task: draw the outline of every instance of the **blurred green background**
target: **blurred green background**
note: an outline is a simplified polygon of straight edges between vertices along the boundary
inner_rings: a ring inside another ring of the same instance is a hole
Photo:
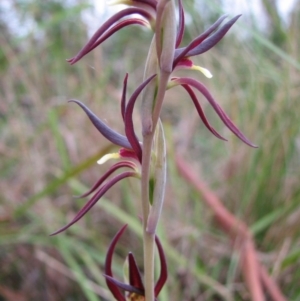
[[[129,94],[133,91],[141,81],[145,59],[152,34],[138,27],[127,28],[118,33],[73,67],[64,60],[73,56],[87,40],[93,29],[97,28],[108,17],[104,12],[101,17],[91,18],[95,13],[94,5],[84,0],[58,1],[11,0],[0,2],[0,204],[0,300],[15,301],[36,300],[63,301],[74,300],[113,300],[106,287],[103,275],[103,263],[108,245],[116,231],[126,222],[130,226],[119,245],[114,260],[114,273],[122,278],[123,262],[128,251],[134,252],[139,263],[142,263],[139,193],[139,181],[126,180],[116,185],[83,220],[58,236],[49,237],[50,233],[65,225],[83,205],[85,201],[71,198],[91,186],[112,162],[100,166],[95,163],[103,154],[116,150],[93,127],[82,111],[73,104],[66,104],[69,98],[80,99],[113,128],[123,132],[119,107],[123,77],[129,71]],[[254,12],[248,11],[218,46],[196,59],[198,64],[209,69],[215,76],[210,80],[195,72],[193,76],[204,82],[231,118],[248,137],[260,147],[256,150],[248,147],[226,130],[210,107],[202,100],[210,121],[229,141],[225,143],[215,138],[203,127],[189,98],[178,88],[168,92],[162,114],[168,142],[169,163],[167,192],[159,233],[167,254],[169,266],[169,280],[159,299],[163,301],[172,300],[225,300],[223,292],[229,292],[234,300],[250,300],[238,266],[238,254],[234,252],[230,240],[216,227],[210,210],[203,205],[200,195],[180,177],[174,164],[174,154],[179,147],[198,172],[233,213],[247,223],[253,232],[261,260],[280,285],[288,300],[300,300],[300,125],[299,121],[300,71],[300,0],[295,1],[291,15],[284,21],[272,0],[261,0],[264,18],[262,27]],[[184,4],[188,14],[184,44],[200,33],[223,13],[219,1],[197,1],[187,0]],[[138,129],[139,119],[138,111],[135,116]]]

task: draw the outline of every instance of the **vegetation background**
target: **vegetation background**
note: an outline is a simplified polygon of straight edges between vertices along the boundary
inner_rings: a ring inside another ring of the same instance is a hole
[[[114,262],[115,275],[122,276],[124,258],[130,249],[142,263],[139,214],[139,186],[137,180],[126,180],[114,187],[85,218],[66,232],[55,237],[48,236],[69,221],[86,200],[71,199],[91,186],[111,162],[101,166],[94,164],[102,155],[114,149],[98,134],[82,111],[73,104],[66,104],[69,98],[80,99],[109,124],[122,132],[119,109],[122,81],[125,73],[129,71],[129,93],[141,82],[144,63],[151,37],[147,31],[134,27],[125,29],[74,66],[70,66],[64,61],[75,54],[88,39],[90,25],[85,16],[94,12],[93,5],[84,0],[62,1],[11,0],[0,2],[0,190],[0,300],[14,301],[37,300],[57,301],[80,300],[112,300],[106,287],[103,275],[103,263],[109,242],[122,224],[128,223],[130,227],[118,247]],[[239,20],[230,34],[215,48],[199,57],[198,63],[211,71],[214,76],[210,81],[195,73],[210,89],[229,115],[250,139],[260,146],[257,150],[251,149],[232,136],[218,120],[211,109],[203,103],[211,121],[229,140],[226,144],[212,136],[202,125],[188,97],[179,89],[168,92],[162,115],[168,142],[169,164],[166,199],[159,232],[167,254],[169,266],[169,280],[160,297],[161,301],[174,300],[224,300],[219,292],[219,288],[231,291],[234,300],[250,300],[238,266],[238,256],[228,238],[216,227],[210,210],[203,205],[200,195],[179,176],[174,163],[174,154],[180,148],[201,176],[222,200],[228,209],[248,224],[254,234],[261,260],[280,285],[288,300],[300,300],[300,112],[299,100],[300,92],[300,0],[296,1],[287,22],[283,22],[273,0],[262,0],[267,28],[261,28],[251,12]],[[223,12],[219,1],[187,1],[183,4],[189,12],[186,41],[200,33]],[[106,16],[92,26],[100,26]]]

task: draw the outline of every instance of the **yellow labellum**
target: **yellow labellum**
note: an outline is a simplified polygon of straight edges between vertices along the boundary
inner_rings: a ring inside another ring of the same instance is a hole
[[[116,159],[120,158],[120,157],[119,153],[109,153],[111,154],[107,154],[105,155],[96,162],[101,165],[102,164],[103,164],[109,160],[112,159]]]
[[[208,78],[212,78],[213,76],[209,70],[205,68],[195,65],[194,64],[191,68],[192,70],[196,70],[201,72]]]

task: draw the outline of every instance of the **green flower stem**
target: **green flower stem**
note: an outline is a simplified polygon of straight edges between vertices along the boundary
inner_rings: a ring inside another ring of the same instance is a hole
[[[143,236],[144,258],[144,270],[145,292],[145,296],[147,301],[154,301],[155,298],[154,293],[154,235],[146,232],[146,230],[148,217],[150,209],[149,196],[149,180],[151,157],[153,136],[153,132],[151,132],[143,138],[143,149],[142,170],[141,189],[141,193],[143,217]]]
[[[153,133],[154,133],[159,119],[160,118],[160,114],[163,102],[167,88],[170,76],[170,73],[162,71],[161,70],[159,81],[159,85],[156,100],[152,116]]]
[[[148,233],[144,228],[143,236],[144,242],[144,268],[145,290],[145,295],[146,301],[151,300],[149,301],[153,301],[155,300],[154,289],[154,256],[155,238],[155,234]]]
[[[153,123],[152,130],[147,133],[144,133],[143,142],[142,176],[141,185],[142,202],[143,220],[143,229],[144,237],[143,235],[144,255],[144,266],[145,288],[145,293],[146,301],[154,301],[155,298],[154,293],[154,244],[155,234],[151,234],[146,231],[147,223],[148,218],[150,209],[149,196],[149,179],[151,159],[152,147],[155,130],[156,126],[158,122],[162,105],[170,74],[162,72],[160,77],[158,90],[153,113],[152,118]]]
[[[144,112],[143,119],[143,147],[142,170],[141,189],[142,199],[143,221],[144,270],[145,288],[145,297],[146,301],[155,301],[154,282],[154,257],[155,233],[151,233],[147,232],[147,224],[150,211],[149,192],[149,180],[151,165],[152,151],[154,135],[160,116],[162,105],[167,88],[171,72],[174,53],[176,30],[174,4],[173,0],[161,0],[158,2],[156,32],[150,47],[145,69],[145,75],[150,76],[152,75],[147,73],[157,72],[157,86],[148,88],[143,95]],[[162,30],[161,26],[165,27]]]

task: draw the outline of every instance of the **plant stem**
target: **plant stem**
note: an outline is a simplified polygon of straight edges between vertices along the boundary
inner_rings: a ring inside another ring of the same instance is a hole
[[[146,231],[148,217],[150,208],[149,197],[149,178],[150,172],[151,158],[153,139],[157,123],[158,122],[163,100],[165,95],[165,93],[169,78],[169,74],[162,72],[160,77],[157,95],[155,102],[155,105],[152,117],[153,124],[152,131],[144,134],[143,141],[142,175],[141,184],[142,203],[143,219],[143,229],[144,263],[145,291],[146,301],[154,301],[155,298],[154,293],[154,253],[155,235],[151,234]]]
[[[153,133],[154,133],[159,119],[163,101],[165,96],[165,94],[169,80],[170,76],[170,73],[166,72],[165,72],[161,70],[160,74],[158,91],[157,94],[156,100],[152,116],[153,124]]]
[[[141,193],[143,217],[143,236],[144,258],[144,266],[145,288],[145,296],[147,301],[154,301],[154,235],[149,234],[146,230],[148,217],[150,208],[149,197],[149,179],[151,158],[151,154],[153,137],[153,133],[151,133],[143,138],[143,153],[142,168]]]
[[[154,289],[154,255],[155,235],[147,232],[146,231],[144,227],[143,237],[144,241],[144,268],[145,290],[145,300],[149,301],[147,300],[153,301],[155,300]]]

